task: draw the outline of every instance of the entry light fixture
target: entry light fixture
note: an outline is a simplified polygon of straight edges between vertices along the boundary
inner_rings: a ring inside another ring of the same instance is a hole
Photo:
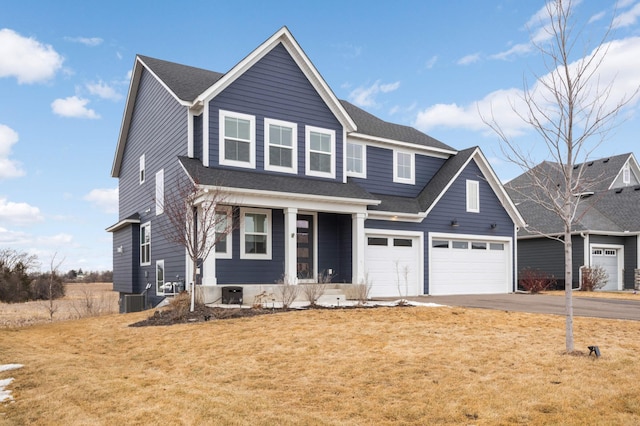
[[[595,354],[596,357],[600,357],[601,356],[600,351],[598,346],[588,346],[589,351],[590,349],[589,355],[590,357],[592,353]]]
[[[498,224],[494,222],[494,224],[493,222],[490,226],[491,229],[496,229],[498,226]]]
[[[450,225],[453,227],[458,227],[459,225],[459,224],[456,218],[455,218],[451,221]]]
[[[121,245],[117,247],[117,253],[123,254],[124,253],[124,249],[122,245]]]

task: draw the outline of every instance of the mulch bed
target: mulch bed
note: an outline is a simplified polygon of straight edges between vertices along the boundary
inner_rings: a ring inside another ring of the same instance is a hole
[[[211,307],[199,304],[197,303],[193,312],[173,309],[169,308],[161,310],[156,310],[153,315],[144,320],[128,325],[132,327],[157,326],[166,326],[175,324],[194,323],[204,322],[214,320],[218,320],[249,317],[286,312],[297,312],[312,309],[332,310],[341,309],[369,309],[379,307],[376,305],[350,305],[335,307],[319,305],[291,309],[273,308],[233,308]],[[398,306],[411,306],[403,304]]]

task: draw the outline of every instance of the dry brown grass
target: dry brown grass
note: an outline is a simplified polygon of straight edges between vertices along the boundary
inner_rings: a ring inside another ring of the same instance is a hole
[[[634,300],[640,300],[640,293],[633,293],[633,291],[577,291],[573,290],[572,295],[575,297],[603,298],[613,299]],[[545,291],[540,294],[562,296],[564,297],[565,293],[564,291]]]
[[[191,424],[267,425],[456,424],[498,425],[503,424],[640,424],[640,374],[635,366],[640,348],[640,322],[575,318],[576,347],[586,352],[577,356],[564,354],[564,318],[557,316],[457,308],[398,307],[354,310],[314,310],[164,327],[134,328],[126,326],[149,316],[149,312],[92,318],[12,329],[0,329],[0,364],[21,363],[24,368],[0,374],[0,378],[14,377],[11,388],[15,402],[0,405],[0,421],[10,425],[35,424]],[[599,344],[603,357],[586,357],[587,345]]]
[[[54,300],[54,306],[56,310],[53,317],[54,322],[63,320],[76,319],[87,316],[93,316],[116,313],[118,312],[118,293],[112,291],[113,287],[112,283],[73,283],[65,285],[66,289],[65,298]],[[12,304],[0,303],[0,327],[13,327],[31,325],[44,322],[50,322],[49,307],[49,300]]]

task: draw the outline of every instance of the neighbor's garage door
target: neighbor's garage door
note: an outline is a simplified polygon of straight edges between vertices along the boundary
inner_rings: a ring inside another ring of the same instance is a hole
[[[368,234],[366,243],[365,254],[366,271],[368,280],[371,286],[370,297],[397,297],[414,296],[423,293],[419,281],[422,276],[422,263],[419,258],[421,251],[419,246],[421,239],[416,237]]]
[[[509,241],[488,241],[471,239],[439,238],[434,237],[431,242],[430,253],[430,270],[429,295],[470,294],[488,294],[507,293],[511,291],[509,275],[511,274]]]
[[[609,276],[606,285],[600,289],[606,291],[614,291],[621,290],[622,288],[619,277],[619,250],[615,248],[601,248],[592,248],[592,257],[591,261],[593,266],[602,266]]]

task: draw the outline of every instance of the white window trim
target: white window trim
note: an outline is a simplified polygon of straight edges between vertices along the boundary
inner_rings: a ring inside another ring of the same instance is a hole
[[[272,260],[272,214],[271,210],[263,209],[241,208],[240,213],[240,222],[241,220],[240,233],[240,258],[243,259]],[[267,216],[267,227],[266,234],[267,232],[266,254],[245,253],[245,215],[248,213],[263,214]]]
[[[466,212],[479,213],[480,211],[480,200],[479,185],[479,181],[471,180],[466,180]],[[475,197],[473,198],[471,197],[473,194],[471,187],[476,189],[472,190],[475,191]],[[475,207],[472,205],[475,204]]]
[[[336,138],[334,130],[310,126],[305,126],[305,172],[307,176],[326,177],[335,179],[336,171],[335,165],[336,161]],[[327,134],[330,136],[331,144],[331,151],[330,153],[331,157],[330,172],[314,171],[310,169],[310,155],[311,151],[310,146],[310,136],[311,132]]]
[[[155,180],[156,187],[155,190],[155,207],[156,215],[160,215],[164,213],[165,197],[164,173],[164,169],[162,169],[156,173]]]
[[[398,150],[393,150],[393,182],[397,183],[408,184],[415,184],[415,153],[411,152]],[[411,178],[402,178],[398,176],[398,154],[405,154],[410,156]]]
[[[155,278],[155,282],[156,294],[158,295],[162,294],[163,295],[166,293],[164,288],[164,284],[166,284],[166,271],[164,263],[164,260],[157,260],[156,263]],[[162,264],[163,274],[163,281],[162,288],[158,288],[158,267],[161,263]]]
[[[143,184],[145,182],[146,172],[146,167],[145,154],[142,154],[139,159],[139,184]]]
[[[227,249],[225,252],[219,252],[216,244],[215,251],[215,257],[219,259],[232,259],[233,249],[233,231],[227,234],[227,239],[226,243]],[[227,221],[233,221],[232,212],[232,208],[229,206],[216,206],[216,212],[222,212],[226,213]]]
[[[355,142],[347,141],[347,147],[345,153],[345,168],[347,176],[354,177],[363,178],[367,178],[367,167],[366,163],[367,155],[367,145],[365,144]],[[348,146],[349,144],[360,146],[362,149],[362,156],[361,160],[362,164],[362,172],[349,171],[348,168],[348,158],[347,160]]]
[[[626,164],[623,168],[623,183],[626,184],[630,184],[631,182],[631,172],[629,164]]]
[[[246,168],[255,168],[256,156],[256,137],[255,116],[239,113],[222,110],[219,110],[219,161],[220,165],[223,165]],[[250,121],[250,138],[248,142],[250,146],[249,162],[231,160],[225,159],[225,117],[236,118]]]
[[[147,266],[151,265],[151,224],[150,222],[146,222],[140,226],[140,245],[139,243],[140,249],[140,265],[143,266]],[[149,237],[149,258],[147,262],[143,262],[142,256],[143,252],[143,248],[142,233],[143,228],[145,228],[148,230],[146,232]]]
[[[297,123],[288,122],[284,121],[266,118],[264,120],[264,169],[266,170],[287,173],[297,174],[298,170],[298,136]],[[291,149],[292,157],[292,167],[287,167],[272,165],[270,163],[270,133],[269,128],[271,125],[275,125],[283,127],[287,127],[292,129],[292,145]]]

